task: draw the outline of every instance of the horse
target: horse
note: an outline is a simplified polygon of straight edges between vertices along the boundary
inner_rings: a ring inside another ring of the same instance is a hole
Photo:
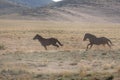
[[[38,34],[35,35],[34,37],[33,40],[36,40],[37,39],[45,49],[45,50],[47,50],[47,47],[48,45],[52,45],[57,47],[59,47],[59,45],[62,46],[64,45],[60,43],[60,41],[58,41],[58,39],[55,38],[44,38]],[[57,44],[57,43],[59,43]],[[60,44],[58,45],[58,44]]]
[[[111,48],[112,44],[113,45],[110,39],[109,39],[105,37],[96,37],[95,35],[88,33],[87,32],[84,36],[83,41],[86,41],[88,39],[90,43],[87,45],[86,51],[89,49],[87,48],[91,49],[94,44],[97,45],[101,45],[101,43],[104,47],[106,44]],[[89,46],[90,46],[90,47],[89,48]]]

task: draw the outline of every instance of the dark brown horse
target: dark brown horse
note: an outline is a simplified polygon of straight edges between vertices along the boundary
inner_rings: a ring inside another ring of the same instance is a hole
[[[88,50],[88,47],[89,49],[94,45],[92,44],[100,45],[101,45],[101,44],[105,46],[106,44],[111,48],[112,43],[109,39],[105,37],[101,37],[97,38],[96,36],[89,33],[86,33],[83,40],[84,41],[88,39],[90,43],[88,44],[86,50]],[[89,47],[89,46],[90,46],[91,47]]]
[[[42,37],[42,36],[39,35],[37,33],[36,36],[32,39],[35,40],[38,39],[42,46],[44,46],[44,48],[47,50],[47,47],[48,45],[53,45],[53,46],[59,47],[59,45],[61,46],[63,46],[56,38],[47,38],[47,39]],[[59,43],[57,44],[57,43]],[[58,44],[60,44],[58,45]]]

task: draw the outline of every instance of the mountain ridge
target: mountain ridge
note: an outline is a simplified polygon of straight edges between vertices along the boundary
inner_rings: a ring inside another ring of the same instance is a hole
[[[37,7],[41,7],[51,3],[53,3],[53,1],[51,0],[7,0],[15,3],[18,3],[28,7],[35,7],[33,8]]]
[[[91,22],[115,22],[119,23],[120,21],[120,0],[65,0],[55,3],[50,4],[43,7],[40,7],[27,9],[21,10],[23,11],[19,14],[25,17],[31,17],[35,19],[43,20],[54,21],[74,21]]]
[[[120,14],[120,1],[118,0],[92,0],[94,1],[86,0],[64,0],[55,4],[52,4],[42,8],[37,8],[33,10],[33,12],[31,11],[25,12],[26,14],[34,16],[40,17],[40,19],[47,20],[64,21],[80,21],[101,22],[119,22]],[[31,13],[36,12],[33,14]]]
[[[22,5],[15,3],[9,2],[11,1],[4,0],[0,0],[0,16],[3,15],[11,14],[16,13],[21,13],[22,10],[27,9],[27,7],[23,7]]]

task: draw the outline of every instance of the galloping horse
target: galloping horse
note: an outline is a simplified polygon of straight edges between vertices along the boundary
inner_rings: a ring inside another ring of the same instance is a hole
[[[88,39],[90,43],[88,44],[86,50],[88,50],[88,47],[89,49],[92,48],[93,44],[100,45],[100,44],[104,45],[108,44],[107,45],[111,48],[112,43],[109,39],[105,37],[101,37],[97,38],[96,36],[89,33],[86,33],[83,40],[84,41]],[[90,46],[91,47],[89,47],[89,46]]]
[[[42,46],[44,46],[45,50],[47,50],[47,47],[48,45],[52,45],[57,47],[59,47],[59,45],[61,46],[64,46],[56,38],[48,38],[47,39],[42,37],[42,36],[40,36],[40,35],[36,34],[36,36],[32,39],[35,40],[38,39]],[[59,43],[57,44],[57,43]],[[58,44],[60,44],[58,45]]]

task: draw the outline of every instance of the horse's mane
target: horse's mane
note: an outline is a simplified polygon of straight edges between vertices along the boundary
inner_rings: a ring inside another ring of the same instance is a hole
[[[92,36],[90,37],[94,37],[97,38],[95,35],[88,33],[85,34]]]
[[[37,35],[39,38],[43,38],[41,35],[37,34]]]

